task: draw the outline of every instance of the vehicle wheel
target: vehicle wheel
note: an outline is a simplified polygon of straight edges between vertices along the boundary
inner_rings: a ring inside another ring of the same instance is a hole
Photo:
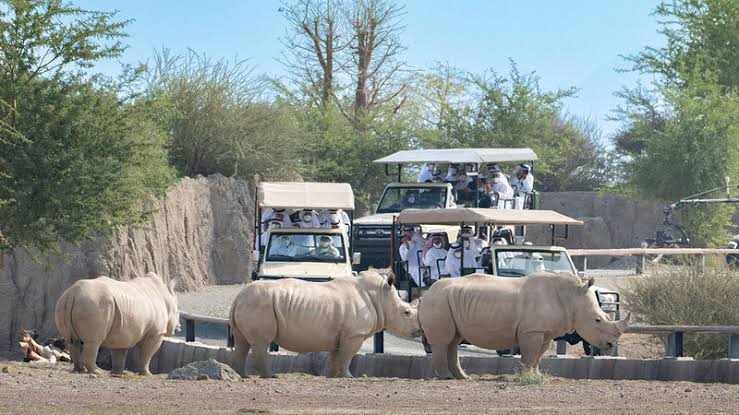
[[[500,357],[510,354],[510,349],[506,349],[502,350],[496,350],[496,352]]]
[[[730,254],[726,256],[726,261],[727,265],[731,267],[735,267],[739,268],[739,254]]]

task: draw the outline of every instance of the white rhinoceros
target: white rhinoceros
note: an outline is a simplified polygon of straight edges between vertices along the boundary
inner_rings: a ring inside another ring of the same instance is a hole
[[[420,332],[416,306],[403,302],[399,297],[396,289],[378,274],[372,271],[364,271],[357,277],[345,277],[326,282],[308,282],[290,278],[271,281],[256,281],[248,284],[234,300],[230,313],[230,322],[234,343],[233,368],[245,377],[246,373],[245,361],[249,350],[253,350],[256,368],[262,377],[273,377],[268,360],[268,346],[273,340],[283,348],[296,352],[331,351],[329,377],[351,377],[348,364],[366,339],[385,329],[398,336],[419,336]]]
[[[90,373],[97,373],[96,357],[100,347],[109,348],[112,356],[112,374],[123,374],[127,351],[138,344],[139,352],[140,375],[150,375],[149,366],[151,358],[159,348],[164,336],[172,336],[179,327],[179,316],[177,298],[174,292],[175,280],[166,285],[157,274],[150,272],[143,277],[135,278],[129,281],[119,281],[104,277],[80,280],[63,292],[56,305],[55,318],[57,329],[69,345],[75,372],[85,369]]]
[[[422,298],[419,307],[419,318],[423,332],[432,349],[432,367],[437,376],[444,378],[467,378],[459,363],[458,346],[462,338],[479,347],[498,350],[520,347],[522,365],[526,368],[537,369],[541,359],[553,339],[575,331],[588,342],[606,352],[612,348],[629,323],[630,315],[617,322],[612,322],[599,306],[595,294],[591,288],[593,279],[584,283],[572,274],[542,272],[519,278],[510,278],[476,274],[458,278],[443,279],[431,286]]]

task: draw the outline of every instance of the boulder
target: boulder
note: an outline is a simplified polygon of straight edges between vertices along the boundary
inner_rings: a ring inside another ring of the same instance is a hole
[[[241,381],[241,376],[229,366],[212,359],[204,361],[199,361],[193,362],[183,367],[174,370],[169,373],[168,379],[175,380],[216,380]]]

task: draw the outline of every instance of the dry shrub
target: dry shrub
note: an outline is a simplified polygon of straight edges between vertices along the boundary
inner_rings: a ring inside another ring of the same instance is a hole
[[[513,372],[512,381],[517,385],[521,386],[534,385],[541,385],[548,382],[552,377],[545,373],[536,370],[520,368]]]
[[[624,302],[627,309],[637,314],[643,323],[659,325],[739,325],[739,272],[723,266],[708,266],[704,269],[700,264],[694,263],[688,265],[661,270],[653,275],[633,282],[623,293]],[[685,355],[700,359],[713,359],[726,357],[728,350],[728,340],[726,335],[708,335],[686,334],[684,338]]]

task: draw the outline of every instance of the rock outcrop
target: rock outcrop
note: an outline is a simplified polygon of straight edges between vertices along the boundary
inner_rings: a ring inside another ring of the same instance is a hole
[[[166,278],[181,278],[182,283],[179,290],[191,290],[210,284],[233,284],[248,281],[252,271],[251,254],[254,209],[253,184],[217,175],[182,179],[168,193],[164,199],[150,202],[150,207],[156,211],[145,226],[122,228],[110,238],[100,238],[77,245],[63,246],[64,258],[46,257],[36,261],[20,249],[14,256],[5,255],[0,272],[0,350],[8,350],[16,344],[15,339],[18,330],[26,328],[35,329],[43,337],[55,335],[54,308],[59,295],[76,280],[104,275],[117,279],[126,280],[153,271]]]

